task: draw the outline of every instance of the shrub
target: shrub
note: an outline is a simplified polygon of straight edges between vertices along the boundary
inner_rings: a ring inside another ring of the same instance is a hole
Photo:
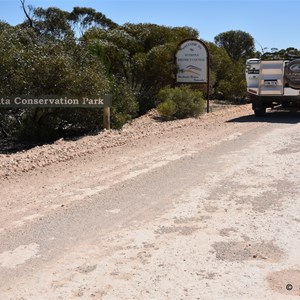
[[[204,102],[203,93],[198,90],[191,89],[185,86],[183,87],[179,87],[171,88],[169,87],[161,89],[158,95],[158,99],[160,103],[157,107],[158,111],[162,118],[168,119],[181,118],[191,117],[195,117],[202,113],[204,108]]]
[[[112,80],[111,87],[112,100],[111,119],[111,124],[112,128],[116,128],[117,129],[121,128],[124,124],[132,119],[137,116],[138,110],[138,103],[134,94],[132,90],[125,80],[120,79],[118,80]]]
[[[238,102],[242,99],[246,98],[247,94],[247,86],[244,73],[243,74],[244,69],[244,65],[240,60],[239,62],[233,63],[227,68],[226,75],[218,80],[216,87],[216,97],[220,99],[225,99],[231,101],[238,101]]]
[[[165,119],[170,119],[174,118],[175,115],[177,110],[176,104],[171,100],[169,99],[159,104],[157,108],[160,115]]]

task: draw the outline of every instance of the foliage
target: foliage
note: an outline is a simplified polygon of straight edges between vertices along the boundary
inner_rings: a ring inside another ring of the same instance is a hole
[[[211,94],[214,98],[218,98],[219,97],[218,92],[218,85],[220,81],[226,79],[228,76],[228,71],[231,67],[232,66],[232,62],[230,58],[224,48],[221,48],[212,43],[207,43],[211,58],[210,61],[210,76]]]
[[[135,96],[132,90],[125,80],[114,80],[111,87],[111,91],[113,103],[111,110],[111,126],[114,128],[121,128],[123,125],[134,117],[136,117],[138,113],[138,104]]]
[[[0,138],[7,138],[11,136],[16,135],[16,125],[18,122],[19,115],[15,109],[0,109]]]
[[[139,41],[143,48],[143,52],[147,53],[153,48],[157,46],[173,42],[178,43],[184,39],[190,38],[194,38],[198,37],[198,31],[192,28],[188,27],[170,27],[147,23],[134,24],[130,23],[126,23],[122,28],[132,36]]]
[[[247,94],[247,87],[246,80],[244,74],[244,64],[240,62],[235,62],[237,63],[231,63],[233,64],[229,67],[227,72],[227,76],[219,80],[218,83],[216,90],[216,93],[219,99],[225,99],[233,101],[237,101],[240,102],[241,100],[246,98]]]
[[[299,58],[300,56],[300,51],[297,49],[292,47],[288,47],[290,48],[280,50],[276,48],[272,48],[270,53],[270,51],[265,52],[259,56],[260,58],[264,60],[281,59],[288,59]]]
[[[219,99],[231,101],[237,101],[242,99],[246,97],[246,82],[244,72],[244,62],[240,60],[236,62],[231,60],[225,49],[216,45],[212,43],[208,43],[208,47],[211,55],[210,68],[210,73],[211,95],[214,99]]]
[[[135,95],[139,104],[139,113],[142,114],[148,110],[155,107],[158,92],[162,87],[174,84],[175,76],[174,53],[179,42],[183,39],[197,37],[197,31],[187,27],[176,27],[174,28],[152,24],[134,24],[128,23],[108,31],[94,28],[86,32],[83,37],[99,55],[99,59],[105,63],[108,73],[120,79],[125,79]]]
[[[84,43],[77,43],[72,39],[59,40],[46,42],[44,34],[40,34],[33,28],[7,27],[0,33],[0,43],[6,47],[0,47],[0,67],[3,72],[0,73],[0,89],[1,95],[45,95],[49,94],[82,96],[99,95],[108,92],[110,84],[104,73],[104,68]],[[78,134],[99,128],[99,120],[102,113],[98,110],[62,109],[40,109],[20,109],[14,114],[23,116],[14,124],[19,128],[19,136],[26,139],[50,140],[68,132],[73,132],[77,130]]]
[[[204,105],[204,100],[203,95],[201,91],[192,89],[186,86],[182,87],[177,87],[173,88],[167,87],[160,90],[158,97],[160,103],[157,107],[158,111],[163,118],[168,119],[194,117],[198,116],[203,111]]]
[[[156,101],[157,95],[160,89],[166,86],[173,84],[175,80],[175,76],[176,68],[174,62],[174,58],[173,54],[175,51],[175,44],[164,44],[166,45],[157,46],[153,48],[146,54],[144,64],[144,72],[143,77],[140,78],[140,88],[138,92],[138,101],[140,104],[140,112],[143,113],[148,110],[156,106]]]
[[[249,33],[238,30],[231,30],[226,32],[221,33],[214,38],[216,45],[225,49],[229,56],[233,61],[245,60],[250,57],[253,57],[255,48],[254,43],[254,39]]]
[[[25,114],[18,132],[18,136],[20,140],[35,142],[47,142],[52,141],[61,137],[65,137],[81,135],[90,132],[96,131],[101,128],[102,112],[100,109],[90,108],[91,109],[81,108],[74,109],[68,108],[40,108],[36,109],[30,110]]]
[[[158,105],[157,108],[158,111],[161,117],[166,120],[174,119],[176,115],[177,109],[177,107],[174,101],[170,99],[168,99]]]
[[[82,35],[87,29],[92,28],[102,28],[106,30],[114,28],[118,26],[117,24],[103,14],[99,12],[95,11],[95,9],[83,7],[74,7],[71,13],[68,14],[67,19],[74,26],[78,28]]]
[[[68,12],[63,11],[58,8],[54,7],[50,7],[46,9],[40,7],[33,9],[33,15],[32,26],[39,34],[48,38],[64,40],[67,36],[74,36],[74,32],[73,32],[70,24],[67,19],[68,17]]]
[[[23,26],[28,26],[34,28],[41,35],[54,39],[59,39],[63,40],[65,37],[76,36],[79,32],[82,36],[85,31],[91,28],[102,28],[106,30],[117,27],[118,25],[101,13],[94,10],[96,9],[81,7],[74,7],[71,12],[64,11],[54,7],[43,8],[41,7],[34,8],[30,6],[30,13],[32,16],[30,17],[26,10],[25,6],[22,6],[27,17],[27,21],[23,22]]]

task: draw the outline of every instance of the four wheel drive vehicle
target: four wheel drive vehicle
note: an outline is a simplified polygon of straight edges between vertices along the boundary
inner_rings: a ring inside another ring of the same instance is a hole
[[[256,116],[262,116],[266,113],[266,108],[282,104],[283,108],[288,106],[292,103],[300,103],[300,58],[287,60],[262,60],[255,58],[246,60],[246,71],[247,91],[252,102],[252,107]]]

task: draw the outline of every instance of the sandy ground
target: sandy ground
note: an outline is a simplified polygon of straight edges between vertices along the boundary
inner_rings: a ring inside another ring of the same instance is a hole
[[[155,112],[135,120],[120,131],[110,131],[68,142],[61,140],[53,144],[10,155],[0,155],[0,299],[205,299],[297,299],[300,295],[300,216],[300,193],[299,189],[300,157],[299,114],[271,112],[266,118],[254,119],[249,105],[226,108],[194,119],[180,120],[163,123],[157,120]]]

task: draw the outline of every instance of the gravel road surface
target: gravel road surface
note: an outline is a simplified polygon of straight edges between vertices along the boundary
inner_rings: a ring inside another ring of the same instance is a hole
[[[18,153],[0,155],[0,299],[26,300],[83,299],[147,299],[199,299],[203,300],[226,299],[297,299],[300,295],[300,155],[300,113],[270,111],[265,118],[258,119],[253,116],[250,105],[229,107],[197,118],[161,123],[154,112],[131,122],[120,131],[108,131],[74,141],[61,141]]]

